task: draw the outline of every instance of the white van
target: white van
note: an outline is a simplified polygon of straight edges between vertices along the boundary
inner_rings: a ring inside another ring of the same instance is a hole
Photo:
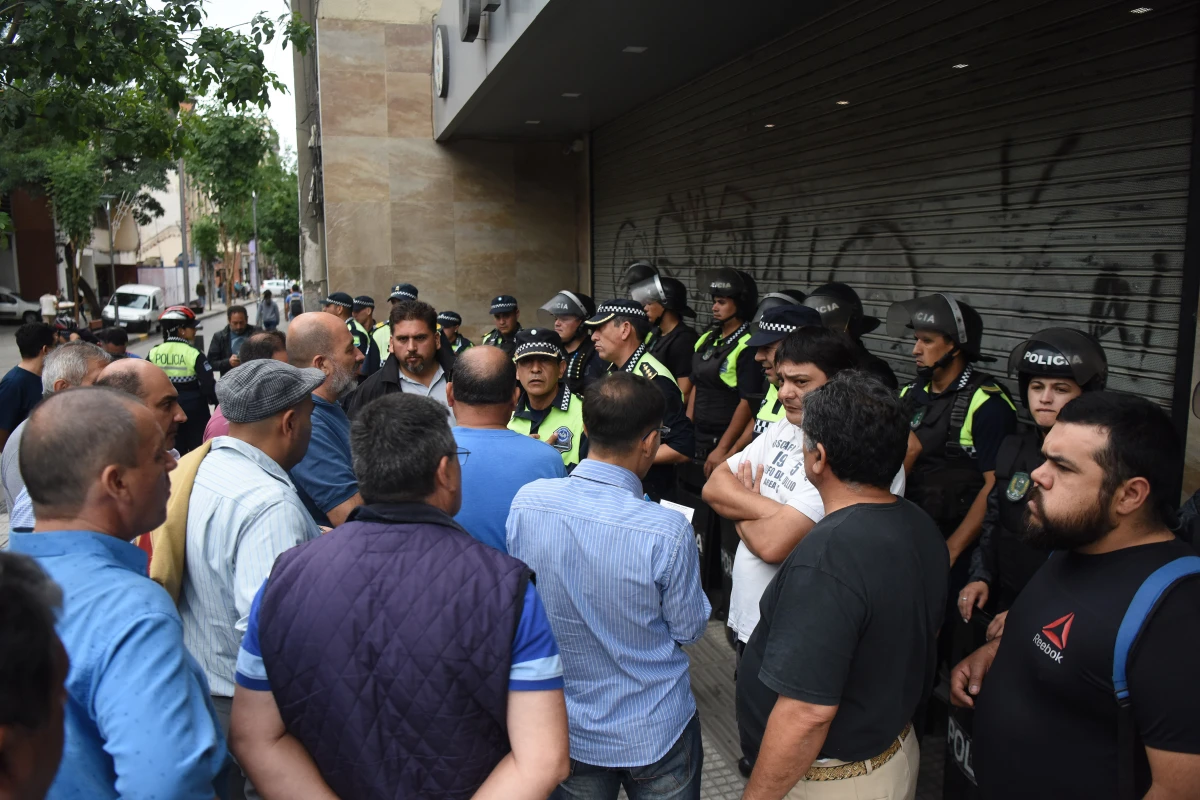
[[[293,282],[285,279],[268,279],[263,281],[261,289],[271,291],[273,298],[281,300],[287,295]]]
[[[159,286],[140,284],[126,284],[119,287],[102,311],[101,317],[107,325],[114,325],[133,330],[149,332],[153,328],[157,328],[159,318],[165,306],[164,290]]]

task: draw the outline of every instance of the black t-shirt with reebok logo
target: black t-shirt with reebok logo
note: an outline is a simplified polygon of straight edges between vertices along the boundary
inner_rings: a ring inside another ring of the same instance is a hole
[[[982,685],[974,721],[974,770],[983,797],[995,800],[1018,798],[1087,798],[1091,800],[1117,799],[1117,706],[1112,682],[1113,656],[1117,630],[1136,591],[1153,571],[1176,558],[1196,554],[1187,544],[1176,539],[1097,555],[1056,551],[1025,587],[1009,612],[998,654]],[[1150,618],[1128,662],[1127,677],[1139,740],[1135,759],[1139,797],[1149,789],[1150,777],[1144,746],[1173,752],[1200,753],[1200,579],[1190,576],[1173,587]]]

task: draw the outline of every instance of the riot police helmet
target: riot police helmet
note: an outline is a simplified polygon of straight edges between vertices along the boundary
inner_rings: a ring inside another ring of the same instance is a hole
[[[955,343],[956,349],[964,353],[969,361],[995,361],[993,357],[985,356],[980,352],[983,327],[981,316],[973,308],[950,293],[944,292],[919,297],[894,303],[889,308],[887,318],[887,331],[890,336],[904,338],[920,330],[939,332]]]
[[[648,261],[644,260],[638,260],[633,262],[626,268],[623,278],[626,288],[631,290],[634,285],[642,282],[649,278],[659,274],[659,270]]]
[[[773,292],[764,296],[759,302],[752,321],[755,325],[760,322],[765,312],[772,308],[793,305],[801,305],[805,304],[806,296],[802,291],[793,289],[785,289],[777,292]]]
[[[689,306],[686,286],[677,279],[655,274],[631,286],[630,291],[631,298],[644,306],[650,303],[659,303],[666,309],[674,312],[682,317],[696,317],[696,312]]]
[[[1038,332],[1014,348],[1008,359],[1008,372],[1018,377],[1022,401],[1028,404],[1028,385],[1033,377],[1048,377],[1069,378],[1079,385],[1083,391],[1098,391],[1106,388],[1108,365],[1105,351],[1096,339],[1088,334],[1071,328],[1049,328]]]
[[[743,320],[749,320],[753,317],[757,304],[757,285],[755,280],[747,271],[728,268],[701,270],[699,274],[699,285],[704,292],[715,298],[721,297],[734,300],[737,306],[738,317]]]
[[[846,332],[856,339],[876,329],[881,322],[877,317],[866,315],[860,297],[852,287],[840,282],[831,282],[818,287],[810,292],[804,303],[817,310],[821,315],[825,327]]]
[[[552,328],[555,320],[560,317],[575,317],[581,320],[586,320],[595,314],[595,302],[589,295],[567,290],[562,290],[539,308],[538,313],[539,322],[545,327]]]

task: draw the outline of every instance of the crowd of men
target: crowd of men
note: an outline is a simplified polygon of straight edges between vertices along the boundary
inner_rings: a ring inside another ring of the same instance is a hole
[[[918,380],[900,387],[890,366],[861,341],[881,324],[844,283],[759,295],[751,275],[726,268],[699,275],[712,304],[712,326],[697,333],[686,285],[640,261],[627,272],[628,296],[601,301],[564,289],[540,307],[538,327],[522,328],[517,298],[502,294],[489,303],[496,325],[476,347],[459,332],[463,317],[422,302],[413,284],[395,284],[382,322],[370,296],[331,292],[320,310],[304,313],[297,286],[283,299],[287,331],[250,327],[245,307],[231,306],[206,355],[194,346],[198,318],[185,306],[163,311],[163,339],[145,359],[125,357],[125,342],[59,342],[42,322],[17,329],[21,360],[0,383],[0,472],[13,530],[0,560],[0,798],[597,798],[700,798],[705,753],[685,647],[703,637],[715,609],[703,583],[696,533],[726,524],[738,537],[726,620],[736,642],[736,706],[747,798],[915,798],[922,732],[946,725],[934,684],[960,709],[973,709],[973,772],[981,798],[1179,798],[1200,796],[1200,693],[1190,681],[1200,667],[1200,565],[1177,506],[1183,452],[1169,417],[1147,399],[1106,391],[1108,357],[1090,334],[1055,326],[1027,338],[1008,358],[1019,398],[987,371],[980,313],[947,292],[893,304],[885,331],[910,343]]]

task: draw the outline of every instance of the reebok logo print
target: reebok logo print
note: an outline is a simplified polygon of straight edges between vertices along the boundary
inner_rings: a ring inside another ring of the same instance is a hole
[[[1057,663],[1062,663],[1063,651],[1067,644],[1069,633],[1075,617],[1074,613],[1069,613],[1044,626],[1039,633],[1034,634],[1033,643],[1049,657]]]

